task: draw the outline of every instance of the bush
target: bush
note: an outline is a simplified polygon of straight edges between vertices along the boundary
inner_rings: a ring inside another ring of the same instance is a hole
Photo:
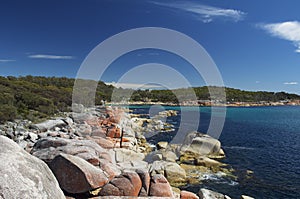
[[[17,115],[17,111],[16,107],[12,106],[13,105],[3,104],[5,105],[0,105],[0,122],[2,123],[6,121],[14,121],[12,120],[16,119]]]

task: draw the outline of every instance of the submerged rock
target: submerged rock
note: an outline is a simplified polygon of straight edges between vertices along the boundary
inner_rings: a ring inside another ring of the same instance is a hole
[[[1,161],[0,168],[1,175],[0,180],[0,198],[22,198],[26,199],[39,198],[54,198],[61,199],[65,198],[64,194],[60,188],[58,183],[52,172],[44,162],[26,152],[15,143],[11,140],[3,136],[0,136],[0,157]]]

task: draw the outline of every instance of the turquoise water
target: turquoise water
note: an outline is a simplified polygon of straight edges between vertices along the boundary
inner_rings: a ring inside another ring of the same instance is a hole
[[[217,176],[211,176],[206,179],[203,184],[195,186],[188,186],[185,188],[196,193],[202,187],[206,187],[226,194],[234,198],[239,198],[241,194],[251,195],[256,198],[268,198],[272,199],[285,198],[300,198],[300,106],[281,106],[279,107],[252,107],[246,108],[242,107],[234,108],[227,108],[225,124],[221,135],[219,139],[221,142],[227,157],[223,162],[230,164],[237,172],[238,179],[234,181],[223,179]],[[203,132],[207,131],[210,120],[211,109],[206,107],[200,107],[200,122],[198,131]],[[161,133],[149,139],[150,142],[156,142],[162,140],[170,141],[176,135],[176,131],[172,133]],[[189,121],[193,122],[193,114],[197,113],[197,107],[185,107],[181,110],[190,113],[191,117],[186,120],[184,125],[189,126]],[[175,117],[170,117],[166,120],[178,127],[181,120],[181,114]],[[149,112],[149,107],[130,107],[137,113],[145,113]],[[248,169],[254,172],[249,179],[245,176]],[[180,110],[179,107],[164,107],[167,109],[173,109]]]

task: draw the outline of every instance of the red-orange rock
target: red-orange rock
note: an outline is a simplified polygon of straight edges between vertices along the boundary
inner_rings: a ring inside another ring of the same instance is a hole
[[[120,138],[121,136],[121,132],[119,128],[116,128],[115,136],[113,137],[117,138]]]
[[[106,135],[107,137],[114,138],[115,137],[116,129],[117,128],[109,128]]]
[[[173,197],[173,195],[171,187],[169,183],[165,177],[161,174],[157,174],[152,177],[150,185],[149,196],[164,197]]]
[[[140,178],[142,183],[142,187],[140,191],[139,196],[143,197],[148,196],[150,184],[150,175],[148,171],[147,170],[143,170],[139,169],[136,171]]]
[[[112,138],[120,138],[121,136],[121,132],[119,128],[115,127],[111,128],[109,128],[107,133],[106,136]]]
[[[75,156],[64,154],[60,154],[53,159],[50,164],[50,167],[57,179],[60,185],[60,187],[69,193],[83,193],[103,186],[108,183],[108,180],[104,173],[101,169],[94,166],[89,163],[81,158]]]
[[[97,136],[92,136],[88,138],[94,141],[103,148],[109,149],[114,148],[114,144],[111,140]]]
[[[180,199],[199,199],[199,197],[195,194],[191,192],[182,190],[180,193]]]
[[[85,152],[84,153],[80,153],[76,155],[76,156],[81,158],[85,160],[95,166],[98,166],[100,162],[100,160],[97,156],[90,154],[92,153]]]
[[[115,177],[121,174],[121,171],[116,167],[117,166],[113,164],[107,160],[103,159],[100,159],[100,165],[99,163],[100,168],[104,171],[109,180],[109,181],[113,179]]]
[[[98,128],[93,129],[91,133],[91,136],[105,137],[106,135],[106,128],[96,127]]]
[[[122,194],[118,188],[118,186],[117,188],[114,184],[108,183],[110,184],[107,184],[103,187],[99,193],[100,196],[122,196]]]
[[[127,178],[128,178],[133,186],[132,193],[128,196],[138,196],[142,186],[142,183],[140,178],[138,174],[134,172],[127,172],[122,175]]]
[[[142,184],[140,179],[137,173],[133,172],[127,172],[122,175],[118,176],[112,180],[111,181],[110,183],[104,186],[101,190],[99,194],[101,196],[106,196],[110,195],[115,196],[130,196],[137,197],[141,188]]]
[[[106,119],[102,121],[101,125],[107,125],[108,124],[108,120]]]

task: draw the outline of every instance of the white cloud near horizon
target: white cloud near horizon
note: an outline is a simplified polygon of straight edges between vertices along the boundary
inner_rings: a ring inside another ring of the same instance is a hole
[[[39,54],[34,54],[36,55],[31,55],[27,56],[30,58],[37,59],[65,59],[63,60],[70,59],[74,59],[74,57],[72,56],[67,56],[55,55]]]
[[[262,24],[258,24],[258,28],[259,27],[266,31],[273,36],[276,37],[293,42],[297,49],[296,48],[295,52],[300,53],[300,22],[298,21],[289,21],[285,22],[278,23]]]
[[[16,61],[17,60],[5,59],[0,59],[0,63],[3,63]]]
[[[105,84],[114,86],[114,87],[118,88],[120,87],[124,89],[156,89],[163,88],[162,86],[154,84],[146,84],[130,83],[121,83],[109,82],[105,82]]]
[[[284,82],[285,85],[298,85],[298,82]]]
[[[192,2],[175,2],[165,3],[152,1],[152,3],[158,5],[166,7],[173,8],[191,13],[192,14],[193,14],[196,19],[200,20],[205,23],[209,23],[218,18],[229,20],[236,22],[243,20],[246,15],[246,13],[239,10],[231,9],[227,9],[216,7],[200,4]]]

